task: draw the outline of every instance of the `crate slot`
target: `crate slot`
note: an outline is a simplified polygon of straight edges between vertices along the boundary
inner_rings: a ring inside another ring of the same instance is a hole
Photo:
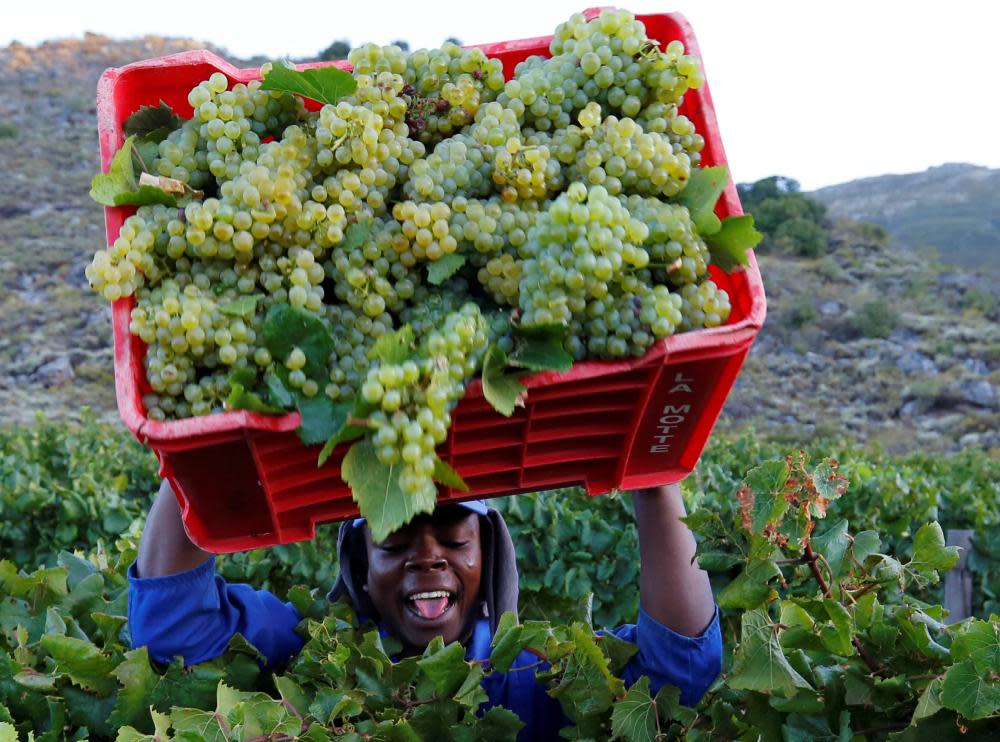
[[[453,455],[450,463],[463,478],[474,477],[478,475],[505,471],[509,469],[519,469],[521,462],[521,447],[511,447],[502,449],[496,449]]]
[[[529,400],[536,402],[542,402],[617,392],[641,391],[648,386],[650,373],[646,368],[638,371],[572,382],[559,383],[551,387],[538,387],[531,389],[528,396]]]
[[[524,430],[526,426],[522,424],[513,429],[500,430],[482,429],[474,436],[465,436],[464,434],[471,431],[464,429],[452,432],[452,455],[463,454],[498,448],[520,447],[523,443],[525,436]]]
[[[489,430],[494,431],[509,430],[514,435],[519,435],[528,421],[528,416],[526,410],[520,410],[510,417],[505,417],[491,407],[485,410],[471,414],[463,413],[452,416],[451,426],[452,434],[477,430]]]
[[[531,417],[533,422],[544,418],[563,417],[568,415],[585,414],[624,415],[626,420],[630,419],[635,407],[641,400],[642,390],[631,389],[604,394],[577,395],[574,399],[557,399],[531,403]]]
[[[529,467],[567,462],[589,461],[603,459],[616,461],[620,450],[621,438],[617,436],[584,437],[578,435],[555,440],[532,443],[528,448],[525,458],[525,467]]]
[[[624,436],[630,428],[629,415],[623,413],[620,418],[615,415],[575,412],[561,416],[543,417],[532,421],[527,438],[529,446],[537,442],[564,439],[568,436],[575,436],[579,430],[585,430],[588,435]]]
[[[302,507],[320,505],[325,507],[338,501],[345,500],[353,506],[351,491],[343,482],[326,477],[324,481],[304,481],[297,485],[287,487],[279,491],[272,492],[274,510],[276,514],[286,513]]]
[[[463,477],[471,492],[481,497],[494,495],[499,493],[508,494],[519,490],[519,470],[508,470],[508,471],[478,475],[470,475]]]

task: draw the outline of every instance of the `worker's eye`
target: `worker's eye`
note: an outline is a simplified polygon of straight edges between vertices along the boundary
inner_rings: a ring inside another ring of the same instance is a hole
[[[381,551],[392,554],[402,553],[405,549],[406,545],[402,543],[384,543],[377,546]]]
[[[463,548],[469,544],[469,540],[458,540],[456,541],[445,541],[444,544],[449,548],[455,549],[459,549]]]

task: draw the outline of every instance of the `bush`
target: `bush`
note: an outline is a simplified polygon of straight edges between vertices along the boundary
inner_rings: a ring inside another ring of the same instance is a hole
[[[781,252],[802,257],[818,257],[826,252],[829,238],[825,217],[825,206],[799,192],[799,185],[795,180],[778,176],[774,176],[749,184],[739,184],[738,189],[744,210],[753,214],[756,228],[763,232],[771,247]]]
[[[0,139],[10,138],[14,138],[20,133],[16,125],[9,121],[4,120],[0,120]]]
[[[885,300],[876,300],[865,303],[858,307],[849,320],[849,324],[852,330],[867,338],[877,338],[886,339],[898,325],[899,317],[894,308]]]

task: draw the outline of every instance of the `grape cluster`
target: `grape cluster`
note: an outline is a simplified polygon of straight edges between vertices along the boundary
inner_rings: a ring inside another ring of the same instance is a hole
[[[373,440],[378,458],[384,464],[402,464],[399,479],[400,488],[405,494],[416,495],[434,491],[435,448],[446,440],[451,419],[450,412],[464,393],[466,383],[479,369],[487,347],[489,327],[478,306],[468,302],[458,310],[446,314],[442,323],[425,335],[415,359],[408,359],[399,364],[381,363],[370,368],[361,389],[362,399],[377,408],[368,418],[374,430]]]
[[[245,383],[276,374],[298,393],[349,403],[361,397],[375,409],[367,421],[381,462],[402,465],[400,487],[410,494],[433,488],[434,449],[446,438],[452,409],[480,368],[488,343],[511,350],[511,316],[523,327],[560,325],[566,328],[565,349],[578,359],[634,357],[673,332],[720,325],[730,314],[729,296],[709,277],[710,254],[687,209],[676,200],[700,164],[705,141],[682,109],[685,94],[703,83],[699,62],[674,41],[661,48],[627,10],[605,10],[593,21],[576,14],[556,29],[547,57],[529,56],[506,81],[500,61],[452,44],[413,52],[367,44],[350,52],[356,91],[311,112],[291,93],[263,90],[260,81],[233,84],[218,72],[189,91],[192,116],[158,143],[157,155],[142,168],[188,185],[178,207],[142,206],[125,221],[115,242],[97,253],[85,272],[93,288],[110,301],[135,297],[129,330],[146,344],[146,412],[158,421],[224,410],[238,372]],[[300,347],[275,358],[264,341],[264,317],[281,303],[312,314],[328,326],[333,346],[328,358],[312,359]],[[418,340],[409,359],[385,363],[374,350],[378,339],[409,324]],[[433,273],[451,265],[459,271],[442,282]],[[317,361],[326,371],[305,373]]]

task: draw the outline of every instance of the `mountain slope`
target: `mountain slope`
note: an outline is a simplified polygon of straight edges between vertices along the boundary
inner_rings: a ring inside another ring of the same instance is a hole
[[[983,268],[1000,276],[1000,170],[965,164],[947,164],[919,173],[882,176],[858,180],[817,190],[809,195],[826,204],[832,217],[871,221],[886,227],[895,242],[904,247],[914,249],[932,247],[937,250],[942,261],[971,269]]]

